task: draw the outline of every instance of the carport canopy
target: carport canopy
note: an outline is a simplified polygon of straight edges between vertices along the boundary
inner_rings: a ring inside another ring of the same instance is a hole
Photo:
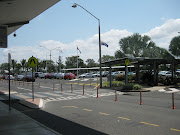
[[[127,73],[128,75],[127,66],[129,66],[125,64],[125,61],[128,59],[130,61],[130,65],[134,65],[135,66],[136,74],[136,82],[139,83],[140,83],[140,77],[139,75],[140,65],[144,66],[145,65],[152,65],[153,67],[154,74],[153,79],[154,86],[155,85],[159,84],[158,83],[158,66],[162,64],[170,64],[171,66],[172,76],[174,76],[175,69],[176,65],[180,64],[180,59],[176,58],[170,59],[172,60],[157,58],[140,57],[126,57],[118,59],[105,62],[101,63],[103,64],[110,67],[109,70],[110,68],[110,88],[112,85],[111,67],[114,65],[118,65],[116,64],[124,65],[126,70],[125,71],[125,83],[129,82],[127,80]]]

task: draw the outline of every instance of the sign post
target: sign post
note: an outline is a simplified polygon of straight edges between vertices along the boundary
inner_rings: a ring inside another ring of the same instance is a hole
[[[11,55],[12,54],[8,53],[8,63],[9,77],[9,110],[11,110],[10,105],[11,105],[11,101],[10,96],[11,98],[10,89],[10,69],[11,59]]]
[[[125,84],[129,83],[128,82],[128,67],[127,67],[130,63],[129,59],[126,59],[125,62]]]
[[[32,67],[32,98],[34,102],[34,90],[33,77],[33,68],[36,67],[38,62],[36,58],[32,56],[32,57],[29,58],[28,61],[29,66]]]

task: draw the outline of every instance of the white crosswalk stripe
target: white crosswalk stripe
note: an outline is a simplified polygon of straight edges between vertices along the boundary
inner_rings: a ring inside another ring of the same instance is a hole
[[[56,92],[40,92],[34,93],[35,98],[42,98],[45,102],[58,101],[66,100],[79,99],[86,98],[97,97],[97,92],[95,91],[89,90],[85,91],[85,95],[82,95],[82,90],[77,90],[72,93],[70,93],[70,91],[63,92],[63,93],[59,91],[60,92],[54,91]],[[11,97],[15,99],[20,99],[20,100],[24,99],[28,99],[32,98],[32,93],[15,93],[17,94],[12,94]],[[99,97],[110,96],[115,95],[115,93],[113,92],[102,92],[98,94]],[[122,95],[123,93],[121,92],[117,92],[117,94]]]

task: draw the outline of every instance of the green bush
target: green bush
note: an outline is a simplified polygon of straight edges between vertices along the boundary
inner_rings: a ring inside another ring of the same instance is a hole
[[[124,85],[122,89],[125,90],[132,90],[133,88],[133,83],[128,83]]]
[[[142,89],[142,86],[138,84],[134,84],[133,87],[134,90],[138,90]]]
[[[120,81],[112,81],[112,86],[115,87],[119,87],[124,85],[124,82]],[[102,83],[102,87],[110,87],[110,82],[105,81]]]
[[[110,87],[110,82],[105,81],[103,82],[102,83],[102,87]]]
[[[124,85],[122,89],[125,90],[138,90],[142,89],[142,86],[138,84],[128,83]]]
[[[128,76],[128,80],[130,81],[135,80],[136,76],[136,74],[131,74],[133,75]]]
[[[112,86],[115,87],[119,87],[124,85],[125,83],[121,81],[112,81]]]
[[[121,74],[117,74],[115,77],[115,80],[118,81],[123,81],[125,79],[125,75]]]

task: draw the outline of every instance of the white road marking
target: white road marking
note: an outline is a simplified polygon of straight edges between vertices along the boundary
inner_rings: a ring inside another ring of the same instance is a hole
[[[27,89],[19,87],[16,88],[21,89],[28,91],[32,91],[32,89]]]

